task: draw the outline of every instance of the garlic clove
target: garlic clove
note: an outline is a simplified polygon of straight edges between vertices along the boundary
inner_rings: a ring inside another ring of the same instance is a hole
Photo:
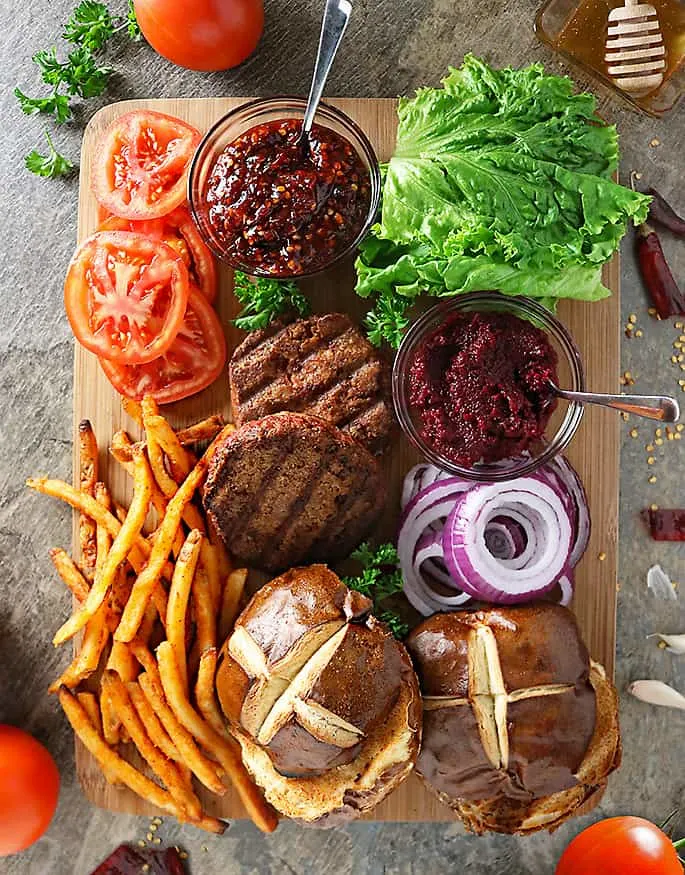
[[[631,683],[628,688],[628,692],[639,700],[656,705],[675,708],[685,710],[685,697],[672,687],[660,681],[659,680],[638,680]]]
[[[672,653],[680,655],[685,655],[685,634],[679,634],[669,635],[661,633],[655,633],[647,636],[648,639],[657,637],[666,645],[665,649]]]
[[[649,568],[647,575],[647,584],[649,589],[654,593],[656,597],[665,600],[677,600],[677,594],[669,577],[659,564],[657,564]]]

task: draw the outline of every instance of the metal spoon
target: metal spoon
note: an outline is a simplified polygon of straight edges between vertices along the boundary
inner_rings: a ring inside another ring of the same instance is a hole
[[[327,0],[322,25],[316,61],[310,90],[303,120],[300,144],[307,145],[314,119],[323,91],[328,76],[338,49],[347,26],[352,7],[350,0]]]
[[[679,403],[673,398],[666,396],[629,395],[619,395],[571,391],[562,389],[550,382],[550,387],[556,396],[571,401],[575,401],[583,404],[587,403],[612,408],[645,418],[670,423],[677,422],[680,416]]]

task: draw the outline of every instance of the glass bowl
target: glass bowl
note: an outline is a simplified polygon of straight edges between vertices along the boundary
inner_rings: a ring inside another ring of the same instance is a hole
[[[558,319],[536,301],[523,297],[509,297],[493,291],[482,291],[459,296],[442,302],[428,310],[412,325],[402,341],[394,362],[392,378],[393,401],[397,417],[407,438],[431,463],[457,476],[480,482],[500,482],[531,474],[567,447],[579,427],[584,412],[581,404],[560,399],[547,427],[544,439],[521,456],[492,463],[477,463],[471,467],[464,467],[444,457],[422,438],[420,415],[412,409],[409,398],[409,372],[417,347],[452,314],[463,312],[504,312],[528,321],[544,331],[558,358],[557,375],[561,387],[577,391],[585,391],[585,377],[580,353],[570,334]]]
[[[369,173],[371,187],[368,214],[357,235],[343,247],[332,251],[329,260],[312,269],[289,273],[260,270],[258,266],[242,262],[232,254],[226,252],[210,223],[205,193],[216,160],[228,145],[248,130],[258,125],[283,119],[303,119],[307,101],[297,97],[276,97],[267,99],[260,99],[243,104],[222,117],[206,134],[200,143],[191,162],[188,181],[188,199],[192,216],[204,240],[218,258],[233,268],[253,276],[266,276],[276,279],[303,278],[320,273],[353,252],[367,233],[374,221],[379,207],[381,191],[381,177],[378,159],[370,142],[359,126],[343,112],[323,102],[319,104],[314,124],[329,128],[346,138],[356,151]]]

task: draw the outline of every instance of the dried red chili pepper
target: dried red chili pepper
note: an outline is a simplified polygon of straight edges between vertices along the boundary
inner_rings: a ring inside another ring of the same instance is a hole
[[[685,541],[685,509],[646,509],[642,514],[649,527],[652,538],[658,541]]]
[[[685,315],[685,298],[679,288],[666,260],[659,238],[655,230],[650,225],[643,223],[637,229],[637,238],[636,246],[639,265],[642,276],[653,303],[660,317],[664,319],[674,315]]]
[[[685,219],[679,216],[658,191],[650,187],[646,193],[652,196],[653,199],[650,205],[649,212],[649,218],[661,225],[667,228],[675,234],[681,237],[685,237]]]
[[[171,848],[155,850],[151,849],[139,849],[123,843],[104,861],[95,869],[92,875],[139,875],[143,871],[151,875],[186,875],[186,871],[181,860],[179,853],[175,848]],[[148,868],[143,870],[146,863]]]

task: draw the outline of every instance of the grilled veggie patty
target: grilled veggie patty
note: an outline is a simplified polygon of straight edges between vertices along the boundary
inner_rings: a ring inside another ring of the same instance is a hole
[[[236,349],[231,359],[229,371],[233,417],[237,426],[283,410],[307,413],[327,419],[362,443],[374,453],[381,451],[387,443],[394,424],[390,395],[389,368],[374,348],[346,315],[334,313],[314,316],[287,323],[280,321],[250,334]]]
[[[205,507],[228,548],[238,561],[271,571],[280,570],[301,563],[320,561],[329,562],[346,556],[362,540],[378,517],[385,503],[385,492],[379,466],[369,452],[349,435],[321,419],[302,414],[286,412],[272,415],[244,425],[224,440],[212,458],[204,493]]]

